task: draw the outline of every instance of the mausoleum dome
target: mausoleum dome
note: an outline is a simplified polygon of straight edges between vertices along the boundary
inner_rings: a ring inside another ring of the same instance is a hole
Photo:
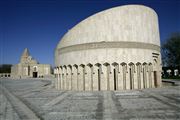
[[[124,5],[126,6],[122,6],[113,8],[103,11],[91,16],[84,20],[68,31],[60,41],[59,45],[58,43],[58,48],[79,44],[98,42],[121,41],[138,42],[149,43],[154,44],[160,46],[159,35],[158,21],[156,12],[152,9],[148,7],[141,5]]]
[[[124,89],[123,86],[126,86],[126,88],[131,89],[138,88],[138,82],[137,81],[132,83],[135,74],[138,80],[137,76],[140,74],[140,71],[146,70],[146,72],[151,69],[150,73],[143,73],[144,76],[150,76],[147,78],[140,78],[145,80],[152,78],[153,74],[157,74],[158,81],[158,85],[160,85],[160,76],[161,64],[160,45],[160,41],[158,23],[158,18],[156,12],[152,9],[148,7],[141,5],[127,5],[113,8],[103,11],[91,16],[84,20],[68,31],[60,41],[56,48],[55,53],[55,64],[58,69],[66,73],[72,77],[75,73],[72,72],[74,67],[84,73],[77,72],[77,77],[81,80],[89,81],[95,76],[94,80],[101,79],[105,79],[106,82],[100,85],[103,85],[101,89],[103,90],[116,89],[112,88],[104,87],[111,83],[107,83],[107,78],[115,80],[114,82],[112,81],[114,85],[115,81],[124,81],[127,83],[117,83],[116,91],[118,87],[118,89]],[[145,85],[144,88],[152,87],[151,85],[156,83],[151,84],[147,82],[148,83],[142,83]],[[90,68],[87,67],[92,67],[91,72],[86,74],[86,70]],[[83,88],[89,87],[90,82],[86,84]],[[139,67],[143,69],[138,72],[136,67]],[[114,74],[114,78],[109,78],[110,74]],[[94,89],[98,89],[96,84]],[[139,87],[139,88],[143,88],[142,84]],[[116,72],[112,73],[114,68]],[[61,79],[65,81],[69,81],[67,77],[67,80]],[[126,66],[126,68],[122,68],[122,66]],[[100,72],[97,73],[97,68]],[[159,73],[152,73],[154,71]],[[133,84],[135,87],[131,88]],[[132,75],[132,69],[134,72]],[[80,84],[81,87],[84,84]],[[68,73],[68,68],[69,70],[70,73]]]

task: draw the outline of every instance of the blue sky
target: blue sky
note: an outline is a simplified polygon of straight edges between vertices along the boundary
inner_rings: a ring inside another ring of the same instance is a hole
[[[65,1],[55,0],[2,0],[0,2],[0,52],[0,64],[17,64],[24,49],[27,48],[29,49],[31,55],[35,58],[41,63],[46,63],[54,65],[54,50],[59,41],[63,36],[66,32],[79,22],[91,15],[106,9],[117,6],[129,4],[140,4],[148,6],[152,8],[157,12],[159,19],[160,35],[161,43],[164,43],[167,38],[174,32],[180,32],[180,0],[113,0],[67,0]]]

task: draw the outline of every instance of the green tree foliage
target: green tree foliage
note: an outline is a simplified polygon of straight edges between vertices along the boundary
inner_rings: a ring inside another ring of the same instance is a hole
[[[173,67],[179,67],[180,65],[180,33],[177,33],[172,35],[167,39],[166,43],[162,46],[162,52],[163,52],[162,54],[163,58],[162,56],[164,66]]]
[[[11,66],[13,65],[9,64],[3,64],[1,65],[0,66],[0,73],[11,73]]]

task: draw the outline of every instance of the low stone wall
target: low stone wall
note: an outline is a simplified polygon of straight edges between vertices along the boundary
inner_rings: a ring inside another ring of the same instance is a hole
[[[0,73],[0,78],[7,78],[11,77],[11,73]]]

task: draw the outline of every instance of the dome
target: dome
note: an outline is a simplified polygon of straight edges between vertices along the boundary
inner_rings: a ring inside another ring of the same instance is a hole
[[[124,5],[126,6],[122,6],[113,8],[106,10],[103,11],[91,16],[84,20],[68,31],[60,41],[59,45],[58,43],[58,48],[79,44],[88,43],[110,41],[121,41],[138,42],[142,42],[154,44],[160,46],[159,35],[158,21],[156,12],[152,9],[148,7],[141,5]]]
[[[55,50],[55,64],[57,68],[54,72],[59,75],[58,80],[62,79],[61,80],[62,84],[62,89],[67,90],[71,89],[78,90],[111,90],[134,89],[140,89],[145,88],[156,87],[161,85],[161,64],[160,43],[158,23],[158,17],[155,11],[148,7],[141,5],[125,5],[105,10],[89,17],[78,24],[66,33],[60,41]],[[71,83],[75,81],[77,83]],[[74,85],[77,88],[73,88]],[[60,82],[56,83],[59,84]]]

